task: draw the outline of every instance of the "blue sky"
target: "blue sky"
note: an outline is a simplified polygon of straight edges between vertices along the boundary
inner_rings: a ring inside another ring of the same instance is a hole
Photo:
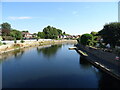
[[[113,22],[117,22],[118,20],[118,3],[116,2],[2,2],[2,22],[0,22],[0,23],[5,22],[7,22],[11,24],[12,28],[14,28],[22,31],[23,30],[29,30],[31,34],[32,33],[40,31],[42,31],[44,27],[49,26],[47,25],[53,26],[62,30],[72,35],[77,35],[85,33],[89,33],[92,31],[97,31],[101,30],[106,23]]]

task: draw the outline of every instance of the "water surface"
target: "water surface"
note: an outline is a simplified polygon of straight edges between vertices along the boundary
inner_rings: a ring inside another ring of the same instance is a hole
[[[49,45],[43,48],[41,47],[37,47],[31,48],[25,51],[23,50],[19,50],[12,52],[11,56],[8,58],[4,58],[4,60],[2,62],[3,88],[100,88],[100,89],[104,88],[119,87],[119,81],[104,73],[93,66],[85,60],[81,58],[79,54],[74,50],[67,49],[75,44],[70,44],[66,43],[66,44],[53,45]]]

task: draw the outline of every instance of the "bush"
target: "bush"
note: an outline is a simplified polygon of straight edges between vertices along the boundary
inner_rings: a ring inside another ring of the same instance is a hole
[[[81,40],[78,40],[80,44],[87,45],[93,44],[93,42],[91,42],[93,38],[93,35],[91,34],[83,34],[80,39]]]
[[[17,41],[18,40],[14,39],[14,43],[17,43]]]
[[[3,44],[6,45],[5,41]]]
[[[24,43],[26,41],[22,40],[21,39],[21,43]]]

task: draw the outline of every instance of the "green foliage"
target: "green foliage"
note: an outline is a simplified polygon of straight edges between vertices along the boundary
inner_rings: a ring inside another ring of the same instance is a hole
[[[91,35],[96,36],[98,35],[98,32],[93,31],[89,34],[93,34]]]
[[[105,43],[109,43],[112,47],[116,47],[114,46],[120,43],[120,23],[118,22],[114,22],[116,23],[111,23],[104,25],[104,28],[100,31],[99,32],[99,36],[100,34],[103,39],[104,44]]]
[[[43,32],[38,32],[37,36],[41,38],[45,38],[45,33]]]
[[[83,34],[80,39],[80,43],[84,45],[89,45],[91,40],[92,40],[93,36],[90,34]]]
[[[21,39],[21,43],[22,43],[26,42],[23,40],[23,36]]]
[[[21,39],[21,43],[24,43],[26,41],[22,40]]]
[[[1,24],[1,28],[4,29],[11,30],[11,25],[9,23],[5,22],[6,23]]]
[[[14,40],[14,37],[10,36],[2,36],[3,40]]]
[[[20,40],[22,37],[22,33],[19,31],[14,29],[10,32],[10,36],[11,36],[17,39],[18,40]]]
[[[48,38],[51,39],[57,39],[58,35],[58,30],[56,28],[49,26],[48,26],[44,28],[43,31],[45,35],[45,38],[48,39]]]
[[[78,40],[77,38],[78,43],[82,44],[83,45],[95,46],[97,42],[96,38],[98,37],[91,35],[93,34],[83,34]]]
[[[63,31],[63,35],[66,35],[65,31],[64,33]]]
[[[6,23],[3,23],[0,25],[2,30],[2,36],[9,36],[11,28],[11,25],[9,23],[5,22]]]
[[[6,45],[5,41],[3,44],[4,45]]]
[[[14,39],[14,43],[17,43],[17,41],[15,37]]]
[[[21,31],[24,32],[30,32],[27,30],[25,31]]]

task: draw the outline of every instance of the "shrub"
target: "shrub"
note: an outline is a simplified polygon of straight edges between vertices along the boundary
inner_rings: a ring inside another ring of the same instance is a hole
[[[21,39],[21,43],[24,43],[26,41],[22,40]]]
[[[91,34],[83,34],[80,39],[80,42],[78,39],[79,43],[80,43],[84,45],[92,45],[94,43],[92,42],[91,42],[93,38],[93,35]]]
[[[14,39],[14,43],[17,43],[17,41],[18,40]]]
[[[5,41],[3,44],[6,45]]]

